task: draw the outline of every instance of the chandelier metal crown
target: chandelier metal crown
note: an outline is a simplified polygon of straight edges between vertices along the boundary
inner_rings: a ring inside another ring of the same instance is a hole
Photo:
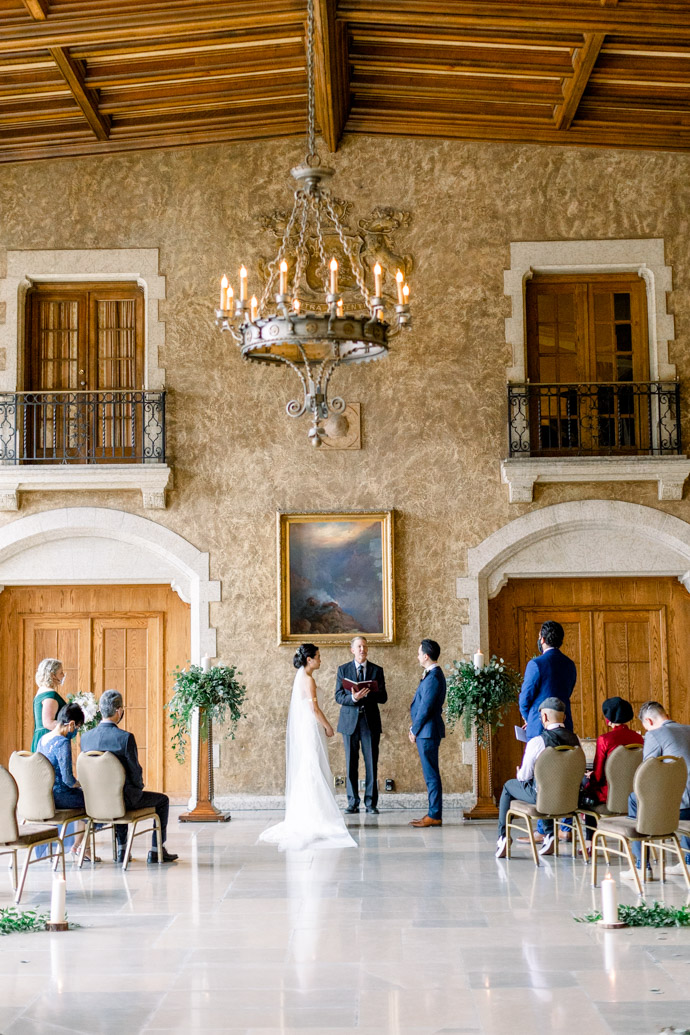
[[[299,418],[309,410],[313,422],[308,435],[313,445],[320,446],[325,433],[323,425],[330,415],[343,413],[347,405],[341,397],[328,398],[328,386],[335,369],[342,363],[352,364],[377,359],[387,353],[390,339],[411,324],[408,287],[402,270],[397,270],[395,315],[388,320],[383,289],[384,270],[379,261],[372,267],[374,294],[367,288],[365,269],[353,249],[337,212],[338,204],[326,187],[335,170],[322,165],[315,144],[314,60],[314,21],[313,0],[307,2],[308,151],[304,163],[290,171],[298,186],[276,258],[268,264],[261,298],[248,297],[248,272],[243,264],[239,272],[239,295],[235,294],[226,275],[221,280],[220,307],[216,312],[216,325],[223,331],[229,331],[246,359],[287,365],[299,376],[304,396],[291,400],[286,407],[288,415]],[[324,303],[311,303],[316,311],[303,312],[303,298],[313,295],[304,280],[316,259],[316,277],[323,291]],[[323,231],[330,237],[337,236],[348,266],[341,271],[336,257],[329,258]],[[348,313],[338,284],[343,278],[358,289],[347,294]]]

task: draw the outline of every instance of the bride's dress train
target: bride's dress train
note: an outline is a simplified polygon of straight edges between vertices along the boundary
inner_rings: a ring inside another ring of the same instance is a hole
[[[260,835],[259,840],[277,845],[280,850],[292,850],[351,847],[357,846],[347,829],[333,792],[333,778],[328,760],[325,731],[314,715],[310,699],[303,696],[298,673],[295,678],[288,718],[286,741],[286,804],[284,821],[267,829]]]

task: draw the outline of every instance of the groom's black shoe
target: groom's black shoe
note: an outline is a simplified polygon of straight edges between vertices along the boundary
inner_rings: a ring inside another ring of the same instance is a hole
[[[359,813],[360,809],[359,810],[359,805],[348,805],[344,811],[346,814],[350,814]]]
[[[378,815],[379,814],[379,810],[377,807],[373,806],[367,806],[365,811],[369,814],[374,814]]]

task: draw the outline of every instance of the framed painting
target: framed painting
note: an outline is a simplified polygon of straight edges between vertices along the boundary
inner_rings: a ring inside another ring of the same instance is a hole
[[[312,642],[323,645],[345,644],[360,632],[371,643],[393,643],[395,638],[393,552],[393,511],[375,513],[277,514],[279,611],[279,643]]]

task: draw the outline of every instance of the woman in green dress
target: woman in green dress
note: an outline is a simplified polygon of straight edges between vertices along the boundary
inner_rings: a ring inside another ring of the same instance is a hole
[[[32,753],[37,750],[38,744],[43,735],[55,728],[58,711],[67,703],[56,690],[63,683],[65,676],[61,660],[46,657],[38,665],[35,680],[38,688],[33,703],[34,731],[31,748]]]

